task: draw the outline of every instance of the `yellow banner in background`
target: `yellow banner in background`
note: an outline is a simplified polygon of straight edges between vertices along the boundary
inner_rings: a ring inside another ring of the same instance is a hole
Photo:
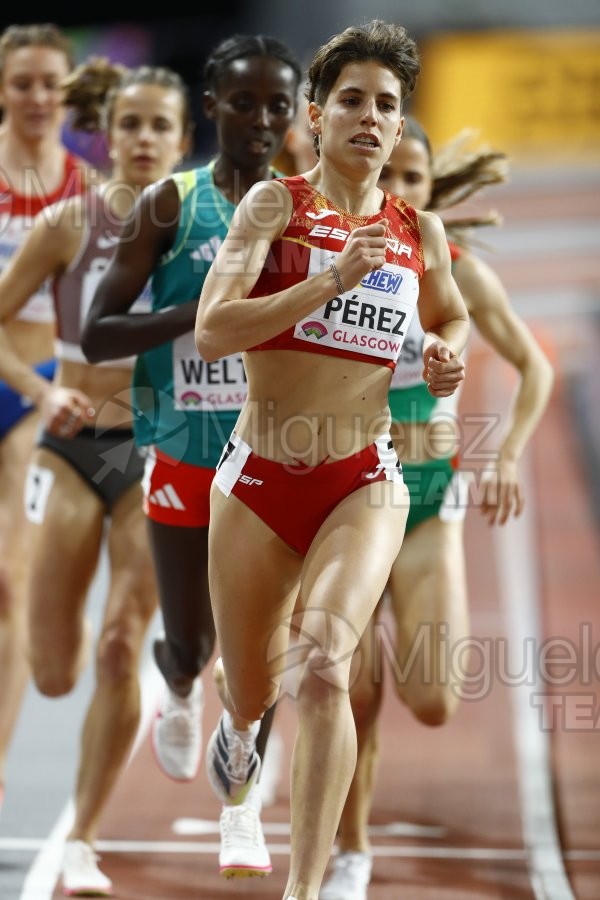
[[[518,158],[536,158],[540,161],[600,159],[600,30],[584,31],[536,31],[464,33],[431,38],[421,42],[422,72],[409,110],[421,120],[435,148],[455,136],[463,128],[477,128],[483,141]]]

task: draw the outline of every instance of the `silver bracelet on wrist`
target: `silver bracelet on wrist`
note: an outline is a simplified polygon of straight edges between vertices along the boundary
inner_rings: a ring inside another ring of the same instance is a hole
[[[330,263],[330,269],[336,284],[337,289],[341,295],[345,292],[340,276],[335,263]]]

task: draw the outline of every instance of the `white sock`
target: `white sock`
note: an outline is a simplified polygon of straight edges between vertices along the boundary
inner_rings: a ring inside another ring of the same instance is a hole
[[[254,743],[259,732],[261,721],[260,719],[250,723],[248,729],[241,730],[234,728],[232,716],[226,708],[223,713],[223,719],[226,732],[233,732],[241,738],[246,743],[251,739]]]
[[[243,804],[252,808],[260,815],[262,810],[262,799],[258,785],[255,783],[248,793]]]

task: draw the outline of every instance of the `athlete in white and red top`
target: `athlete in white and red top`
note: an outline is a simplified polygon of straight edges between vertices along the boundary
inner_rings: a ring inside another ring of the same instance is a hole
[[[122,228],[138,195],[155,181],[169,175],[189,143],[189,111],[187,89],[177,74],[161,67],[118,68],[99,58],[80,65],[66,83],[65,103],[74,109],[76,127],[105,132],[114,166],[106,183],[62,202],[38,216],[28,236],[0,278],[0,376],[39,407],[42,424],[26,482],[25,503],[28,520],[28,576],[29,656],[36,686],[45,696],[58,697],[72,690],[85,666],[89,649],[85,623],[86,598],[105,539],[110,572],[95,656],[95,682],[83,726],[72,825],[65,849],[62,877],[64,894],[104,896],[112,892],[111,880],[98,869],[93,844],[106,801],[130,750],[140,717],[139,660],[147,629],[156,608],[157,594],[142,507],[143,460],[134,450],[130,393],[131,360],[123,359],[101,366],[88,364],[80,348],[82,323],[98,280],[113,254]],[[5,326],[47,279],[52,283],[58,327],[58,368],[52,383],[42,378],[7,340]]]
[[[60,84],[72,67],[72,51],[68,39],[56,26],[49,24],[10,25],[0,36],[0,104],[2,108],[2,124],[0,128],[0,273],[4,269],[30,232],[34,216],[54,201],[80,193],[86,173],[86,163],[68,152],[61,140],[61,130],[65,115]],[[25,648],[25,590],[30,555],[23,506],[23,488],[26,469],[38,422],[32,403],[0,380],[0,614],[0,806],[3,786],[6,753],[16,721],[29,673]],[[51,378],[54,367],[52,356],[53,318],[50,292],[43,287],[6,326],[7,338],[20,355],[45,378]],[[0,344],[0,357],[4,357],[4,347]]]
[[[391,200],[377,185],[380,171],[402,131],[402,103],[413,87],[420,67],[416,46],[401,26],[375,21],[337,34],[317,51],[309,71],[309,118],[319,142],[320,161],[300,180],[259,183],[244,197],[204,284],[196,322],[196,344],[207,361],[244,349],[249,393],[212,485],[209,536],[210,588],[221,658],[214,670],[225,712],[207,747],[207,770],[217,794],[241,801],[260,772],[254,742],[259,719],[276,698],[283,674],[298,664],[297,704],[299,724],[292,765],[290,869],[284,899],[316,900],[356,761],[356,734],[348,694],[350,658],[382,592],[402,542],[408,506],[407,494],[389,436],[388,389],[401,335],[392,333],[418,296],[418,312],[426,334],[423,363],[430,390],[437,396],[450,396],[465,376],[460,354],[468,336],[468,315],[450,272],[450,256],[441,220],[433,213],[417,213]],[[301,628],[304,639],[288,657],[289,628]],[[300,222],[297,191],[306,191],[306,217]],[[262,495],[273,499],[286,515],[271,515]],[[297,599],[302,612],[292,621]]]

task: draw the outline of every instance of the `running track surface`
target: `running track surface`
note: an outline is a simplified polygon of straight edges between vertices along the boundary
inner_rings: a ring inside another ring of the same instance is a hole
[[[369,900],[475,900],[491,898],[563,900],[600,898],[600,780],[596,772],[600,751],[600,651],[599,589],[600,585],[599,523],[592,499],[593,421],[577,423],[574,398],[584,398],[589,372],[598,372],[598,257],[575,234],[599,236],[597,183],[568,183],[562,195],[563,230],[548,227],[544,189],[506,190],[499,207],[506,218],[503,249],[490,258],[529,323],[554,359],[558,374],[552,401],[525,461],[527,501],[525,516],[501,530],[487,527],[475,508],[467,513],[466,540],[471,617],[471,677],[474,697],[462,703],[454,720],[436,731],[416,723],[386,686],[381,722],[381,756],[371,823],[375,862]],[[114,880],[116,897],[126,900],[220,900],[243,896],[279,900],[285,883],[288,857],[288,763],[295,726],[294,701],[286,700],[278,711],[274,728],[283,739],[283,758],[277,800],[262,813],[274,870],[270,878],[227,881],[217,873],[219,807],[202,770],[193,785],[175,785],[157,770],[147,739],[142,740],[106,809],[99,842],[103,870]],[[468,379],[461,403],[463,414],[488,409],[505,410],[513,374],[475,337],[468,361]],[[30,882],[29,891],[2,892],[3,869],[0,865],[0,896],[5,900],[46,900],[63,895]],[[218,705],[206,674],[205,737],[217,723]],[[45,845],[39,840],[25,860],[43,872],[45,862],[34,852]],[[541,678],[539,654],[548,639],[546,672],[555,683]],[[5,857],[10,835],[1,830],[0,850]],[[577,245],[560,258],[560,241]],[[509,243],[509,227],[524,238]],[[463,665],[456,648],[452,648],[453,665]],[[465,436],[475,445],[476,435],[465,426]],[[542,210],[534,222],[530,210]]]

